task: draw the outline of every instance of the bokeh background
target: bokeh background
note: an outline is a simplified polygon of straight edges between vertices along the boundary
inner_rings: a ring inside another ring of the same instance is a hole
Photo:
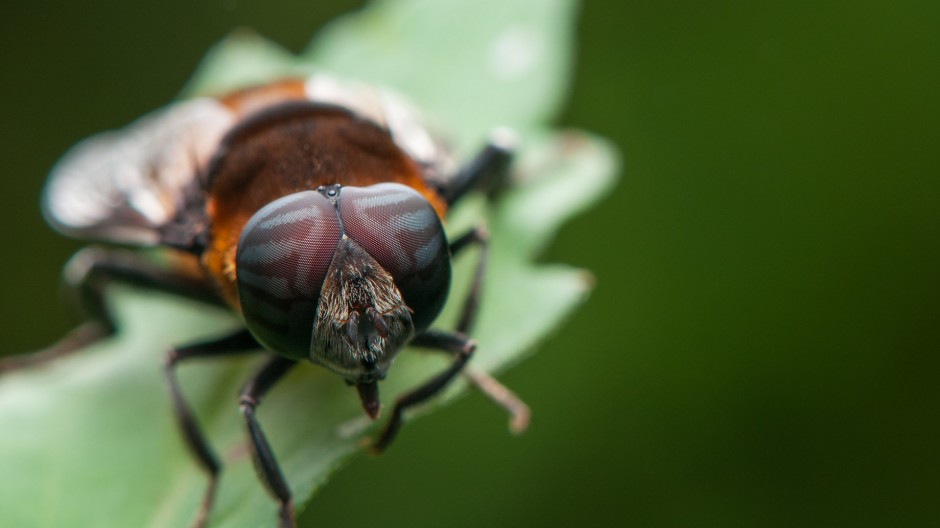
[[[660,2],[587,0],[579,24],[579,57],[569,107],[558,123],[590,130],[614,140],[625,159],[621,182],[606,201],[565,228],[545,257],[593,269],[598,286],[589,303],[533,357],[503,377],[535,410],[531,430],[519,439],[506,434],[503,415],[477,394],[411,425],[392,450],[380,458],[359,457],[316,497],[301,522],[310,526],[940,526],[940,243],[940,4],[928,1]],[[0,157],[3,185],[0,195],[1,276],[0,353],[37,349],[65,332],[75,321],[60,296],[59,269],[77,246],[44,226],[36,205],[45,174],[67,146],[97,131],[119,127],[174,98],[207,48],[235,27],[249,26],[293,50],[301,50],[317,26],[362,4],[356,1],[244,0],[138,2],[100,1],[0,2]]]

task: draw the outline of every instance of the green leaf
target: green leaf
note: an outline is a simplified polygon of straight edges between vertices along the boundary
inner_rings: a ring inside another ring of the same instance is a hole
[[[307,73],[300,61],[287,50],[249,30],[238,30],[211,48],[182,92],[184,97],[219,94],[250,86],[264,83],[277,78]]]
[[[463,150],[480,143],[493,125],[508,124],[522,132],[523,146],[513,173],[513,186],[492,206],[475,195],[453,210],[446,226],[450,237],[483,222],[491,233],[492,247],[480,314],[473,337],[480,343],[472,364],[491,372],[499,372],[531,352],[585,297],[591,286],[590,274],[561,264],[534,264],[533,260],[564,221],[603,197],[615,179],[617,152],[606,142],[582,132],[550,132],[543,127],[557,108],[566,88],[573,9],[570,1],[496,2],[484,9],[479,2],[447,2],[405,0],[384,2],[338,21],[321,34],[299,59],[256,36],[236,35],[214,48],[185,92],[192,94],[228,89],[279,75],[325,68],[368,81],[389,84],[418,102],[453,132]],[[174,423],[161,373],[164,354],[171,346],[218,335],[239,326],[234,315],[175,298],[114,286],[108,293],[122,329],[120,335],[43,368],[13,373],[0,379],[0,526],[186,526],[196,511],[206,480],[184,447]],[[360,450],[360,441],[381,426],[365,419],[356,394],[340,378],[316,366],[297,368],[269,394],[258,414],[293,489],[299,509],[339,466]],[[211,519],[211,526],[269,526],[276,508],[255,476],[248,456],[235,394],[261,358],[251,357],[184,365],[180,370],[181,385],[225,465]],[[446,366],[446,358],[409,349],[401,354],[381,388],[386,410],[395,395],[418,384]],[[471,252],[456,259],[454,285],[447,308],[435,326],[452,326],[477,255]],[[494,65],[494,49],[510,54],[520,45],[523,53],[509,65]],[[459,395],[461,384],[409,416],[414,417]]]
[[[339,74],[368,80],[395,88],[408,95],[444,124],[460,124],[450,129],[461,149],[476,148],[493,126],[504,125],[525,133],[553,118],[565,97],[570,70],[575,2],[568,0],[493,1],[485,2],[443,2],[435,0],[403,0],[376,4],[371,10],[338,20],[317,35],[305,56],[319,67]]]

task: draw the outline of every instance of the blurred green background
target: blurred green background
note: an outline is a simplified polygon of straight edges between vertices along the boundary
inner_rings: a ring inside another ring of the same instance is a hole
[[[317,495],[301,521],[308,526],[887,526],[940,525],[940,245],[936,240],[940,223],[940,4],[933,2],[587,2],[579,23],[579,57],[570,105],[559,124],[592,130],[615,141],[624,156],[623,180],[607,201],[566,228],[545,258],[591,268],[598,286],[591,300],[538,354],[503,377],[535,410],[531,430],[520,439],[507,435],[502,414],[477,394],[411,425],[393,449],[381,458],[360,457]],[[351,1],[171,1],[138,3],[99,0],[0,3],[0,131],[4,184],[0,204],[3,246],[0,352],[36,349],[64,333],[75,321],[60,296],[59,269],[78,244],[57,236],[42,223],[36,202],[47,170],[71,144],[95,132],[120,126],[175,97],[207,48],[235,27],[249,26],[295,51],[302,48],[316,27],[362,3]]]

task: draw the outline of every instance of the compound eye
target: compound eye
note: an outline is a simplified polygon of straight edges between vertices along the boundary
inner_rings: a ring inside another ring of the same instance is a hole
[[[239,298],[246,325],[256,339],[271,350],[297,359],[309,357],[309,348],[320,292],[340,237],[340,229],[335,209],[328,199],[315,191],[304,191],[281,198],[260,209],[250,218],[241,234],[236,254],[236,269]]]
[[[406,186],[390,182],[366,187],[342,187],[339,203],[339,211],[345,233],[366,250],[393,278],[405,302],[411,310],[416,332],[426,329],[442,309],[449,288],[451,271],[448,247],[440,220],[428,201],[417,192]]]

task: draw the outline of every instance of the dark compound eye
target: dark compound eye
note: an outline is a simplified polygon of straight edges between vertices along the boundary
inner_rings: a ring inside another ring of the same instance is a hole
[[[400,184],[384,183],[365,187],[343,187],[340,194],[339,211],[345,233],[367,251],[394,279],[405,302],[413,311],[412,317],[416,331],[420,332],[428,327],[441,310],[446,299],[451,275],[448,247],[440,220],[428,201],[413,189]]]
[[[314,191],[304,191],[281,198],[262,208],[251,217],[241,235],[236,254],[237,282],[240,302],[247,327],[256,338],[267,347],[290,357],[307,359],[320,291],[340,237],[340,228],[335,209],[328,198]]]

